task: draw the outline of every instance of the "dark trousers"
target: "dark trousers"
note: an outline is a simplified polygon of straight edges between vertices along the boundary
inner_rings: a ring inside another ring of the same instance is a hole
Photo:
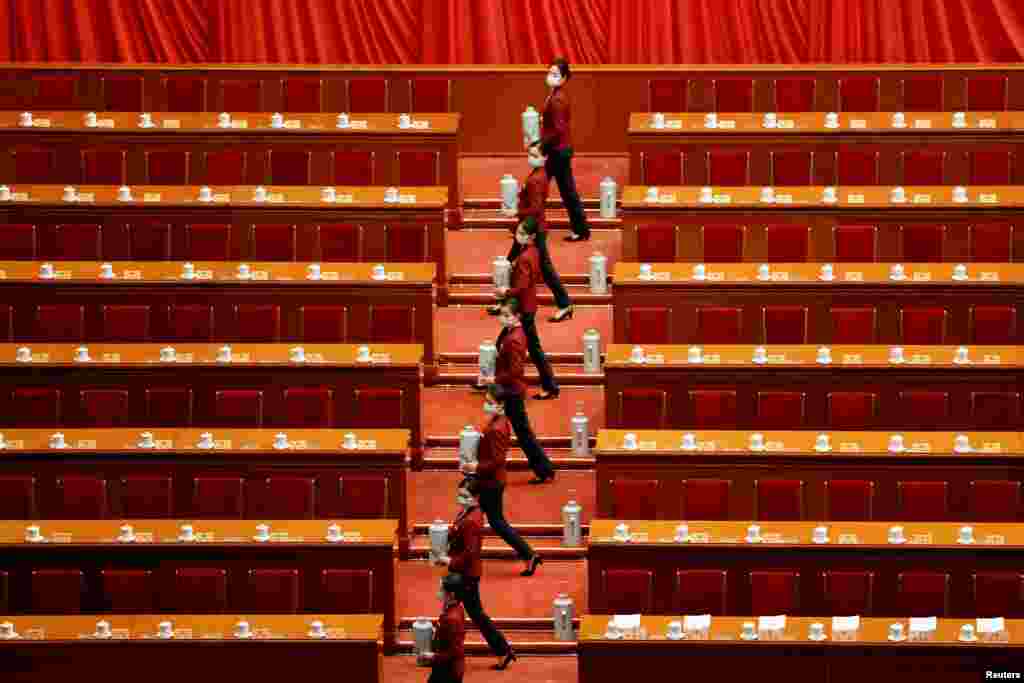
[[[548,478],[552,476],[554,471],[553,465],[537,441],[528,420],[525,409],[524,397],[508,396],[505,402],[505,413],[511,423],[518,442],[519,446],[526,456],[530,467],[537,477]]]
[[[464,576],[461,599],[466,612],[472,621],[476,625],[492,651],[498,657],[504,657],[510,648],[508,641],[493,623],[489,616],[484,613],[479,590],[479,578]]]
[[[565,309],[571,305],[571,301],[553,265],[547,248],[545,231],[538,231],[534,241],[539,253],[541,270],[544,281],[553,295],[556,306],[560,309]],[[522,246],[514,239],[507,258],[509,262],[514,262],[522,250]]]
[[[548,155],[545,169],[548,176],[555,179],[560,193],[563,204],[568,212],[572,231],[577,235],[590,236],[590,229],[576,187],[571,165],[572,149],[560,150],[553,150]]]
[[[427,683],[463,683],[463,679],[456,676],[452,670],[451,666],[446,664],[433,667]]]
[[[522,313],[520,317],[523,330],[527,340],[529,355],[538,372],[542,388],[546,391],[552,393],[559,393],[559,387],[554,377],[551,367],[541,346],[536,326],[536,313]]]
[[[505,518],[503,510],[503,496],[505,488],[505,484],[501,484],[495,488],[485,488],[480,491],[479,504],[491,527],[505,542],[515,550],[520,559],[528,560],[535,554],[529,545],[511,526]]]

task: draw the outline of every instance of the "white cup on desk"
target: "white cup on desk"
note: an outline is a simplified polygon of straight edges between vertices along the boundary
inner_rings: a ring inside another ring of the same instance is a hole
[[[213,198],[212,189],[207,186],[200,186],[198,198],[200,202],[212,202]]]
[[[954,444],[954,453],[968,453],[973,452],[974,449],[971,445],[969,436],[965,434],[960,434],[955,437]]]
[[[141,128],[150,128],[154,126],[154,123],[152,119],[152,114],[144,112],[139,114],[138,121],[138,126]]]
[[[901,623],[894,623],[889,626],[888,635],[888,640],[893,641],[901,641],[905,640],[904,629],[904,625]]]
[[[684,543],[688,541],[689,535],[688,525],[684,523],[676,526],[674,537],[674,541],[680,543]]]
[[[969,279],[969,275],[968,270],[966,264],[956,264],[953,270],[952,279],[958,281],[964,281]]]
[[[42,279],[53,279],[55,276],[55,269],[52,263],[44,263],[40,265],[39,272],[39,277]]]
[[[189,524],[182,524],[179,528],[178,540],[184,542],[191,542],[195,540],[195,536],[193,526]]]
[[[704,127],[710,129],[716,129],[718,126],[718,117],[717,113],[711,113],[705,114],[704,121]]]
[[[298,346],[290,349],[290,358],[291,362],[296,363],[302,363],[306,361],[304,347]]]
[[[969,348],[965,346],[961,346],[956,349],[953,360],[954,364],[962,365],[971,363],[969,355]]]
[[[306,275],[307,279],[312,280],[321,280],[321,264],[317,263],[312,263],[307,266],[307,271]]]
[[[198,448],[203,449],[210,449],[214,448],[213,434],[209,432],[204,432],[200,434],[200,439],[197,445]]]
[[[777,114],[773,112],[767,112],[763,114],[762,124],[763,128],[768,129],[773,129],[777,128],[778,122]]]
[[[958,536],[958,544],[971,544],[975,543],[975,537],[973,527],[969,526],[964,526],[959,529]]]
[[[350,127],[350,118],[348,113],[339,113],[336,120],[336,127],[341,129],[345,129]]]
[[[16,358],[17,362],[24,363],[28,363],[32,362],[32,350],[28,347],[19,347],[16,352]]]
[[[111,626],[109,622],[105,620],[98,620],[95,625],[94,638],[104,639],[109,638],[113,635],[112,634]]]
[[[321,191],[321,201],[328,203],[332,203],[336,202],[336,189],[333,187],[324,187]]]
[[[829,434],[821,433],[816,436],[815,445],[815,452],[830,452],[832,448]]]
[[[764,364],[768,362],[767,352],[766,348],[762,346],[757,346],[759,347],[755,347],[752,357],[752,362],[756,364]]]
[[[637,435],[634,433],[628,433],[624,435],[623,445],[623,449],[630,450],[634,450],[638,448]]]
[[[291,447],[287,433],[280,432],[275,435],[273,444],[273,448],[279,450],[285,450]]]
[[[829,541],[828,528],[824,526],[818,526],[813,529],[812,536],[812,542],[816,544],[827,544]]]
[[[25,536],[25,540],[28,542],[40,542],[44,539],[41,533],[40,527],[36,525],[30,525],[26,527]]]
[[[238,265],[236,275],[237,279],[243,280],[247,280],[251,278],[252,273],[251,268],[248,264],[243,263]]]
[[[828,186],[823,188],[822,195],[822,202],[832,204],[830,203],[835,203],[838,201],[838,197],[837,188],[833,186]]]
[[[18,636],[13,623],[5,621],[5,622],[0,623],[0,639],[8,640],[17,638]]]
[[[651,202],[657,202],[659,195],[659,188],[656,186],[648,186],[646,196],[646,201]]]
[[[889,544],[901,544],[905,542],[904,529],[902,526],[891,526],[887,533],[887,539]]]
[[[975,642],[977,639],[975,632],[974,626],[970,624],[963,624],[959,630],[958,639],[963,642]]]
[[[254,191],[253,201],[258,202],[265,202],[267,199],[267,191],[265,187],[261,186],[257,186]]]
[[[232,347],[229,345],[225,345],[218,349],[217,362],[226,363],[232,362]]]
[[[655,129],[664,129],[666,124],[665,114],[661,113],[653,113],[651,117],[651,127]]]
[[[907,124],[905,114],[902,112],[896,112],[892,114],[891,121],[891,126],[894,128],[905,128]]]
[[[692,279],[698,281],[702,281],[706,279],[706,265],[702,263],[698,263],[693,266],[691,274]]]
[[[832,363],[831,348],[824,346],[818,348],[816,357],[816,361],[818,364],[827,365]]]
[[[103,263],[100,267],[100,279],[113,279],[115,275],[112,264],[108,263]]]
[[[642,263],[639,267],[639,274],[641,278],[649,279],[652,275],[652,268],[651,264],[647,263]]]
[[[119,532],[118,541],[122,543],[129,543],[134,542],[136,538],[133,527],[131,525],[125,524],[120,527]]]
[[[158,637],[162,639],[171,639],[174,635],[174,627],[172,621],[161,621],[158,626]]]
[[[250,638],[252,634],[249,622],[244,620],[239,620],[234,627],[234,635],[236,638],[243,639]]]
[[[905,203],[906,199],[906,190],[902,187],[898,186],[891,189],[890,200],[893,203]]]
[[[129,202],[133,201],[131,189],[129,186],[120,186],[118,190],[117,199],[122,202]]]
[[[333,523],[328,525],[327,532],[327,540],[331,542],[337,542],[343,539],[342,531],[341,527],[337,523]]]
[[[892,364],[901,364],[905,362],[904,347],[895,346],[890,348],[888,362]]]
[[[270,538],[270,526],[266,524],[258,524],[256,527],[256,534],[254,538],[256,540],[262,542],[268,541]]]
[[[195,268],[194,264],[189,262],[185,262],[182,267],[181,279],[190,280],[194,279],[196,275]]]
[[[615,539],[622,541],[628,541],[631,537],[630,531],[628,525],[621,523],[616,526],[615,531]]]
[[[631,351],[630,358],[631,362],[636,363],[643,363],[645,359],[645,353],[643,347],[639,346],[634,346]]]
[[[765,448],[765,439],[763,433],[755,433],[750,435],[748,443],[749,450],[754,451],[763,451]]]
[[[232,119],[230,113],[226,112],[223,112],[218,115],[218,127],[223,128],[230,128],[232,124]]]
[[[698,346],[692,346],[688,348],[687,357],[687,362],[691,364],[699,364],[703,363],[702,347]]]
[[[356,449],[358,444],[357,441],[357,437],[355,433],[349,432],[344,434],[343,439],[343,448],[348,449]]]
[[[902,264],[897,263],[890,266],[889,275],[889,279],[894,281],[898,281],[906,279],[906,275],[905,268]]]
[[[891,453],[902,453],[905,449],[904,437],[899,434],[894,434],[890,436],[888,443],[888,451]]]
[[[964,186],[954,186],[952,193],[952,198],[955,203],[965,203],[969,202],[968,189]]]
[[[22,112],[19,117],[19,125],[22,127],[33,127],[33,114],[30,112]]]
[[[0,185],[0,201],[10,201],[12,198],[12,194],[9,186],[5,185]]]
[[[776,201],[774,187],[762,187],[760,195],[760,201],[763,203],[773,203]]]
[[[90,362],[91,360],[88,347],[86,345],[77,347],[74,359],[77,362]]]
[[[967,127],[967,119],[966,112],[959,111],[952,114],[952,127],[957,128],[963,128]]]
[[[382,264],[377,264],[373,266],[371,277],[375,280],[382,280],[386,279],[386,275],[385,266]]]
[[[360,362],[369,362],[371,359],[371,352],[369,346],[359,346],[357,350],[357,355],[356,359]]]
[[[761,281],[766,281],[770,280],[771,276],[771,269],[769,264],[763,263],[758,266],[757,279]]]
[[[84,117],[84,125],[89,128],[94,128],[98,126],[98,120],[96,112],[87,112]]]
[[[273,113],[271,117],[271,127],[275,129],[280,129],[284,127],[284,118],[282,114],[278,113]]]
[[[816,622],[811,624],[810,623],[808,638],[813,641],[822,641],[826,639],[824,623]]]
[[[147,431],[140,434],[140,439],[137,445],[140,448],[154,448],[156,444],[155,443],[154,436],[152,432]]]
[[[176,362],[176,348],[169,346],[166,347],[163,347],[160,351],[160,361],[167,363]]]
[[[384,200],[387,203],[395,203],[399,201],[399,192],[398,188],[394,187],[389,187],[385,189]]]
[[[758,636],[755,622],[743,622],[740,636],[742,640],[756,640]]]
[[[323,622],[318,620],[316,620],[310,623],[310,629],[307,635],[312,638],[326,638],[327,634]]]
[[[709,186],[702,186],[699,192],[699,196],[698,201],[701,203],[713,203],[714,199],[713,188]]]
[[[839,117],[838,113],[834,112],[828,112],[825,116],[825,120],[824,124],[825,128],[832,129],[839,128],[840,124]]]
[[[678,640],[684,637],[682,621],[673,621],[668,624],[666,634],[666,638],[672,640]]]
[[[745,538],[746,542],[751,543],[758,543],[762,541],[761,533],[759,525],[756,524],[748,526],[747,533]]]
[[[411,127],[412,123],[411,117],[408,113],[404,113],[399,115],[399,122],[398,124],[400,129],[407,129]]]
[[[74,186],[65,186],[63,190],[62,200],[66,202],[75,202],[79,199],[77,191]]]
[[[681,447],[684,450],[690,450],[688,451],[696,450],[698,446],[696,436],[694,433],[685,433],[682,438]]]

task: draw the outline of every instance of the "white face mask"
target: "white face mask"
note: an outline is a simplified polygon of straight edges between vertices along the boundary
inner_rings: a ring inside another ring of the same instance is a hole
[[[498,318],[504,328],[512,328],[516,326],[517,319],[514,315],[502,315]]]
[[[486,402],[483,405],[483,409],[486,414],[493,415],[499,414],[501,409],[499,405],[494,403]]]
[[[525,247],[529,242],[530,236],[521,234],[517,231],[515,238],[517,243]]]
[[[528,158],[528,162],[531,168],[541,168],[545,166],[545,158],[531,155]]]
[[[551,88],[556,88],[560,86],[562,82],[562,76],[551,73],[549,73],[546,78],[546,84]]]

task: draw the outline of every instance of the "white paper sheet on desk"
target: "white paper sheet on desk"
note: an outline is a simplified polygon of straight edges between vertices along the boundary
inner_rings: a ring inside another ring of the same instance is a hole
[[[915,618],[910,618],[909,630],[912,632],[934,632],[937,628],[937,617],[919,617]]]
[[[1005,617],[999,617],[997,618],[978,618],[976,621],[976,629],[978,633],[1000,633],[1005,630]]]
[[[617,628],[624,630],[631,629],[639,629],[641,622],[641,614],[632,614],[630,615],[614,615],[613,622]]]
[[[703,615],[684,615],[684,631],[698,631],[709,630],[711,622],[711,614],[705,614]]]
[[[758,618],[758,631],[780,631],[785,629],[786,623],[786,615],[776,615],[774,616],[762,616]]]
[[[860,624],[860,616],[839,616],[833,617],[832,624],[832,628],[833,632],[858,631]]]

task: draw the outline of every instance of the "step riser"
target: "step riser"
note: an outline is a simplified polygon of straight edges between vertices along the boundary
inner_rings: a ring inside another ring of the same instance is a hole
[[[472,386],[476,384],[478,377],[477,373],[459,372],[450,372],[441,367],[437,375],[425,380],[425,386],[433,387],[446,385],[453,386]],[[554,377],[562,388],[573,386],[595,386],[604,385],[604,373],[591,375],[581,374],[570,374],[560,373],[556,368]],[[539,377],[528,373],[525,378],[525,383],[532,387],[540,385]]]
[[[544,654],[548,655],[563,654],[575,655],[577,651],[577,642],[546,642],[540,641],[536,642],[522,641],[517,640],[514,645],[517,655],[528,654]],[[466,654],[481,655],[490,653],[489,647],[483,642],[466,641],[465,646]],[[400,640],[396,645],[395,654],[409,654],[414,652],[415,645],[413,641]],[[508,671],[515,667],[514,662]],[[424,667],[425,674],[429,669]]]
[[[449,289],[447,305],[478,306],[485,306],[494,304],[495,300],[492,293],[460,293],[456,290]],[[570,287],[567,291],[572,302],[577,305],[600,305],[604,306],[611,305],[612,301],[611,295],[595,295],[574,293]],[[546,306],[554,306],[554,298],[548,294],[540,294],[537,298],[539,304]]]

